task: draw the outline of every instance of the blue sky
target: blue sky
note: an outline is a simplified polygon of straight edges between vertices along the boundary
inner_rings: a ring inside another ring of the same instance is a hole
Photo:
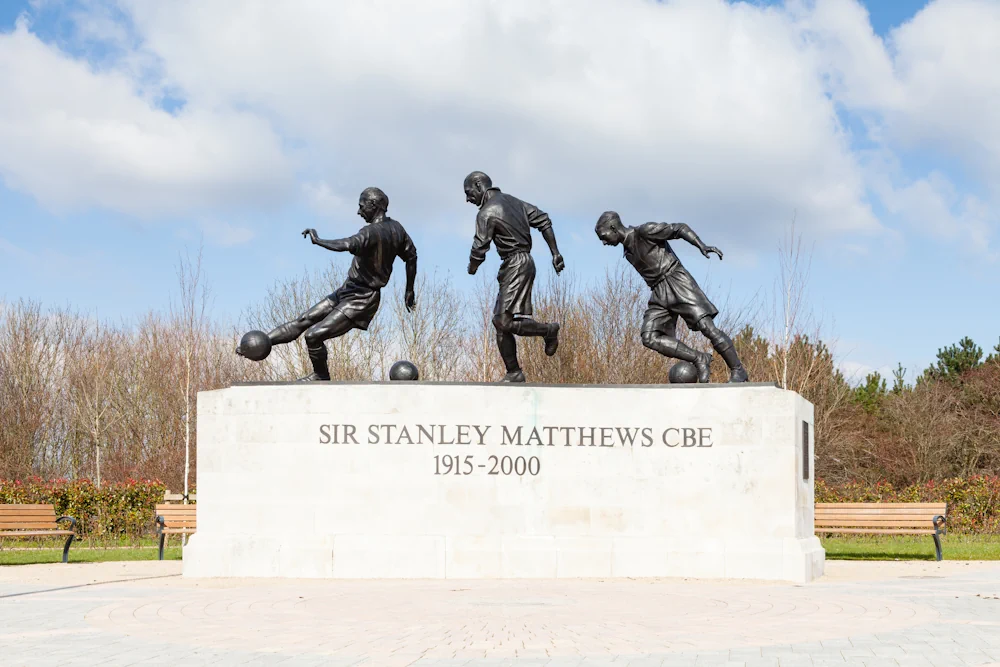
[[[407,45],[419,16],[379,17],[384,30],[364,43],[350,41],[360,25],[374,25],[359,7],[338,15],[334,7],[291,2],[277,20],[260,10],[236,15],[179,1],[169,12],[140,1],[4,2],[0,14],[0,81],[10,93],[0,105],[0,299],[27,298],[125,320],[167,305],[175,290],[177,256],[204,243],[204,266],[218,317],[234,319],[277,280],[348,258],[310,246],[298,233],[313,226],[326,238],[351,234],[362,222],[354,215],[357,193],[373,183],[388,191],[391,214],[407,226],[419,249],[421,270],[448,274],[463,289],[475,281],[464,273],[476,210],[464,202],[460,180],[471,169],[486,169],[501,187],[550,211],[569,270],[586,282],[623,260],[593,237],[593,222],[603,209],[620,209],[627,224],[681,219],[728,254],[722,263],[675,244],[683,262],[722,299],[743,300],[775,284],[777,244],[793,217],[813,253],[808,301],[849,372],[903,365],[916,372],[931,362],[937,349],[968,335],[988,350],[1000,339],[996,174],[1000,175],[1000,119],[975,109],[1000,105],[1000,81],[986,64],[1000,60],[999,39],[974,39],[1000,27],[996,3],[828,0],[815,3],[625,2],[586,0],[560,32],[557,1],[506,8],[470,1],[424,27],[435,40]],[[534,249],[543,281],[550,274],[547,251],[539,238]],[[639,43],[618,49],[599,44],[602,33]],[[961,49],[945,40],[972,33]],[[493,254],[482,270],[492,274],[498,262]]]

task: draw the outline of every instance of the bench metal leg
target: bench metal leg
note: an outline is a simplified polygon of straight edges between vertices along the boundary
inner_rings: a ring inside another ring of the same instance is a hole
[[[75,534],[71,534],[67,539],[64,545],[62,557],[62,563],[68,563],[68,555],[71,544],[75,538]]]
[[[942,547],[940,537],[940,533],[936,531],[933,536],[936,552],[936,561],[943,561]]]
[[[167,537],[165,533],[161,533],[159,541],[159,560],[163,561],[164,557],[164,549],[166,537]]]

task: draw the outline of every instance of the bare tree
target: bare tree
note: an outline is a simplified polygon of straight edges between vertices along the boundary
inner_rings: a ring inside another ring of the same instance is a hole
[[[177,273],[180,295],[180,304],[172,306],[174,320],[179,326],[183,343],[184,359],[184,379],[183,384],[184,406],[184,446],[183,503],[188,503],[191,456],[191,436],[194,417],[192,389],[200,376],[200,363],[202,356],[202,347],[207,336],[208,324],[206,314],[209,301],[209,289],[203,284],[202,267],[202,247],[199,247],[197,257],[192,261],[190,254],[180,258]]]
[[[279,346],[265,363],[249,362],[232,352],[243,327],[212,318],[200,255],[182,258],[178,266],[179,296],[168,313],[152,311],[132,322],[110,323],[68,310],[49,309],[32,302],[0,303],[0,476],[49,475],[94,476],[100,485],[134,476],[154,477],[189,493],[197,484],[197,392],[229,386],[236,382],[296,378],[309,369],[301,343]],[[756,296],[741,307],[723,298],[717,323],[732,336],[743,363],[753,379],[771,379],[809,399],[815,407],[816,474],[832,481],[888,479],[898,484],[958,475],[1000,472],[1000,366],[988,363],[954,383],[928,382],[885,395],[876,411],[863,409],[836,364],[829,334],[814,320],[805,295],[809,262],[794,224],[780,247],[780,269],[769,312],[760,312]],[[355,332],[329,342],[331,372],[339,379],[365,380],[383,376],[387,361],[403,357],[416,361],[424,379],[494,381],[503,375],[492,319],[497,287],[492,277],[481,272],[470,298],[459,293],[449,277],[422,274],[416,313],[404,312],[398,283],[367,332]],[[533,299],[536,315],[561,324],[559,352],[546,358],[540,341],[525,340],[518,353],[530,379],[543,383],[646,384],[665,382],[670,362],[642,346],[639,334],[649,290],[628,267],[620,266],[585,286],[568,274],[538,281]],[[338,287],[343,276],[334,264],[326,269],[275,283],[267,297],[246,312],[252,327],[266,330],[299,314]],[[707,349],[707,340],[678,323],[678,336],[692,347]],[[713,380],[724,381],[725,368],[713,368]]]
[[[403,358],[413,362],[418,367],[421,379],[432,380],[445,380],[455,378],[462,364],[462,341],[465,334],[465,317],[464,298],[456,292],[447,279],[441,279],[436,273],[429,276],[423,274],[418,278],[416,286],[417,302],[413,312],[406,311],[402,290],[396,288],[393,299],[393,309],[396,339],[395,344]]]
[[[102,481],[101,457],[108,444],[108,432],[123,416],[118,408],[120,404],[121,362],[120,350],[123,341],[121,332],[98,321],[92,324],[67,352],[71,399],[77,428],[84,432],[90,440],[94,457],[93,462],[96,484],[100,488]]]
[[[496,343],[496,331],[492,322],[494,305],[496,298],[496,287],[495,278],[490,278],[487,272],[481,271],[476,279],[473,292],[468,302],[469,306],[466,317],[471,320],[465,340],[464,355],[467,361],[463,380],[477,382],[492,382],[502,375],[502,367]]]
[[[37,468],[48,469],[50,451],[44,446],[50,425],[49,415],[54,397],[53,392],[58,371],[56,362],[59,352],[59,343],[39,303],[21,301],[10,305],[0,303],[0,475],[18,476],[28,474]]]
[[[775,331],[772,336],[775,346],[774,365],[778,380],[783,388],[789,388],[790,351],[798,331],[805,325],[809,314],[802,311],[812,254],[803,256],[801,233],[796,233],[794,215],[787,235],[779,244],[779,275],[776,286],[774,316],[772,321],[780,323],[780,331]]]

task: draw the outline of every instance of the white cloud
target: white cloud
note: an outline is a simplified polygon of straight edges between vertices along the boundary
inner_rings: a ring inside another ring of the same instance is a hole
[[[256,235],[254,231],[248,228],[228,222],[220,220],[207,219],[200,222],[200,226],[208,239],[217,245],[224,246],[232,246],[246,243],[253,239]]]
[[[801,0],[794,0],[790,5],[790,12],[823,75],[827,78],[827,86],[839,102],[851,107],[880,108],[899,105],[902,94],[894,73],[894,63],[881,38],[874,33],[867,10],[855,0],[820,0],[806,4]]]
[[[982,170],[996,194],[1000,193],[1000,91],[1000,3],[990,0],[939,0],[922,11],[911,21],[901,26],[891,34],[891,42],[894,49],[897,75],[905,91],[902,104],[887,108],[895,135],[908,144],[932,143]]]
[[[350,206],[347,199],[333,190],[329,184],[323,181],[305,182],[301,187],[306,199],[315,212],[327,217],[332,217],[350,212]]]
[[[466,236],[471,215],[459,186],[468,170],[486,169],[501,186],[555,213],[584,220],[586,230],[599,212],[614,207],[630,221],[682,218],[722,239],[735,253],[770,252],[774,235],[793,217],[811,235],[835,235],[860,250],[873,234],[890,238],[868,204],[872,192],[901,217],[920,213],[912,228],[936,232],[955,224],[988,244],[995,228],[981,200],[971,199],[946,175],[928,173],[904,178],[864,162],[837,114],[843,108],[865,115],[870,140],[886,153],[938,143],[988,173],[1000,174],[1000,67],[1000,3],[977,0],[938,0],[892,33],[888,45],[873,32],[865,10],[854,0],[791,1],[783,8],[711,0],[441,0],[243,1],[236,12],[228,2],[120,0],[130,25],[119,32],[99,3],[79,22],[88,39],[108,39],[124,52],[117,66],[99,72],[41,42],[23,26],[0,38],[0,63],[25,62],[25,67],[0,67],[6,102],[0,101],[0,176],[52,206],[97,205],[137,215],[268,204],[296,197],[326,216],[342,213],[364,186],[380,185],[408,225],[460,226]],[[149,90],[182,96],[185,106],[175,116],[158,109]],[[310,175],[291,188],[296,168]]]
[[[194,108],[172,115],[154,107],[137,93],[132,79],[113,71],[100,72],[40,41],[22,20],[14,31],[0,36],[0,175],[8,186],[31,194],[46,206],[55,210],[100,207],[144,218],[273,204],[292,184],[291,167],[277,136],[261,118],[248,112]]]
[[[899,227],[917,232],[923,236],[942,241],[955,242],[962,246],[969,256],[996,258],[997,253],[991,249],[990,243],[998,218],[991,206],[975,195],[961,190],[941,171],[933,170],[923,177],[908,179],[901,177],[903,168],[899,161],[886,151],[870,153],[865,161],[869,187],[877,196],[885,210],[885,219],[896,223]]]
[[[287,136],[303,143],[302,157],[329,181],[361,188],[375,182],[407,207],[407,218],[432,223],[443,218],[468,219],[461,180],[473,168],[490,171],[500,185],[550,210],[589,219],[609,207],[638,218],[685,218],[750,243],[767,228],[783,227],[793,214],[819,232],[878,232],[879,225],[864,199],[864,184],[809,51],[799,41],[794,24],[785,12],[704,0],[660,4],[638,0],[437,1],[430,12],[426,2],[248,2],[235,16],[229,6],[196,2],[126,2],[147,50],[162,59],[169,84],[185,92],[190,106],[220,107],[238,102],[274,120]]]
[[[932,168],[899,184],[901,168],[894,154],[918,151],[933,151],[956,158],[996,203],[1000,205],[1000,67],[1000,4],[994,0],[938,0],[927,5],[910,20],[892,30],[886,43],[873,34],[866,12],[853,0],[819,0],[810,12],[798,7],[799,23],[812,42],[830,82],[830,88],[837,101],[853,111],[867,115],[869,138],[881,146],[883,164],[870,173],[870,180],[889,212],[904,214],[911,224],[939,238],[955,238],[985,250],[997,228],[997,218],[989,214],[987,203],[956,188],[956,178]],[[898,182],[891,186],[885,182],[891,179]]]
[[[883,365],[878,367],[854,360],[843,360],[838,365],[846,381],[853,386],[857,386],[864,383],[868,375],[874,372],[878,372],[885,381],[890,389],[894,379],[892,366]]]
[[[900,188],[889,188],[881,193],[881,198],[889,212],[902,218],[931,236],[947,240],[958,240],[977,250],[987,250],[991,231],[990,221],[995,219],[984,202],[972,195],[958,193],[952,183],[939,172],[933,172],[926,178],[918,179]]]

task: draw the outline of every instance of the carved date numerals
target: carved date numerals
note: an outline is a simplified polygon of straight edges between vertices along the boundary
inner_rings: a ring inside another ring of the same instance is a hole
[[[480,470],[489,475],[513,475],[522,476],[527,475],[534,476],[540,473],[540,460],[537,456],[524,457],[498,456],[492,455],[487,458],[488,463],[476,463],[474,456],[470,455],[463,456],[453,455],[439,455],[434,457],[435,463],[435,475],[468,475]]]

